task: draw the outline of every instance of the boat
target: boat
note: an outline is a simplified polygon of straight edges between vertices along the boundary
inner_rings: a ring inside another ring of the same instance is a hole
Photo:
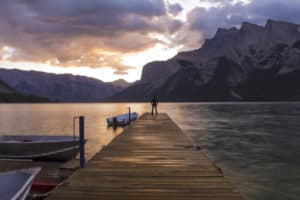
[[[36,168],[32,168],[13,171],[2,173],[0,173],[0,198],[3,200],[25,200],[29,193],[31,186],[32,183],[35,177],[37,176],[41,169],[42,168],[38,167]]]
[[[119,126],[123,127],[129,125],[130,123],[131,122],[137,119],[138,117],[138,113],[134,112],[131,113],[125,114],[124,114],[111,117],[107,118],[106,121],[107,119],[107,124],[108,126],[112,126],[116,127]]]
[[[46,198],[50,194],[54,191],[56,190],[65,183],[65,181],[61,182],[53,181],[34,181],[31,186],[31,188],[28,197],[29,200],[38,200]]]
[[[75,158],[77,155],[80,149],[79,141],[79,137],[71,136],[44,136],[22,135],[4,135],[0,137],[0,158],[9,159],[24,159],[35,160],[58,161],[67,161]]]

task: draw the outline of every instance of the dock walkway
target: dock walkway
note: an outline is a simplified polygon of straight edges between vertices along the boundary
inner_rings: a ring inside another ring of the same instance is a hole
[[[200,151],[195,149],[189,139],[175,123],[169,118],[167,114],[161,114],[154,116],[146,113],[129,127],[125,129],[123,133],[117,137],[107,146],[93,157],[87,164],[86,168],[77,170],[70,178],[70,184],[48,197],[47,199],[53,200],[80,199],[90,199],[109,200],[113,199],[144,200],[167,199],[178,200],[201,199],[210,200],[214,199],[231,200],[235,200],[242,199],[239,192],[235,191],[234,187],[225,178],[221,171]]]

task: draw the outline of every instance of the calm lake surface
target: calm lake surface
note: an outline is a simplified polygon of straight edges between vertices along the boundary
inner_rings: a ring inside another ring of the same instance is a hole
[[[158,111],[168,113],[172,119],[176,122],[193,141],[196,145],[200,146],[210,159],[222,168],[227,177],[238,189],[246,199],[252,200],[279,199],[291,199],[295,200],[300,198],[300,103],[160,103]],[[113,130],[106,127],[106,117],[126,112],[126,107],[131,106],[132,110],[141,113],[149,111],[151,105],[140,103],[104,103],[94,104],[0,104],[0,134],[23,134],[46,135],[73,135],[73,129],[72,120],[74,116],[85,115],[86,136],[88,140],[86,147],[88,159],[116,136],[121,133],[122,129]]]

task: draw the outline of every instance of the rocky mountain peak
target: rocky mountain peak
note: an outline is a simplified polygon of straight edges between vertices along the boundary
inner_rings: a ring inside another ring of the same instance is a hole
[[[298,27],[299,27],[299,25],[287,22],[280,21],[276,21],[271,19],[268,19],[266,23],[265,28],[269,30],[278,29],[283,29],[285,28],[294,29]]]
[[[283,43],[290,45],[294,43],[295,41],[300,39],[300,25],[295,24],[287,22],[271,20],[269,20],[271,19],[267,20],[265,27],[265,40],[268,40],[270,44]]]
[[[212,100],[257,100],[261,99],[276,100],[299,99],[300,95],[299,90],[295,89],[295,85],[299,85],[300,65],[299,67],[300,55],[300,25],[280,21],[268,20],[265,26],[258,25],[247,22],[242,23],[239,29],[235,28],[219,28],[213,38],[205,40],[203,46],[196,50],[180,53],[171,59],[166,61],[153,62],[144,66],[142,74],[142,80],[125,90],[115,97],[131,100],[144,100],[150,98],[152,94],[157,94],[161,99],[171,101]]]
[[[261,31],[262,31],[264,27],[260,26],[259,25],[247,22],[243,22],[241,26],[240,31],[246,32]]]
[[[224,37],[224,36],[233,34],[238,32],[238,29],[234,27],[233,27],[229,29],[222,28],[218,28],[217,33],[216,31],[215,37]]]
[[[120,79],[116,80],[110,83],[113,85],[116,86],[123,88],[125,88],[131,85],[133,83],[130,83],[123,79]]]

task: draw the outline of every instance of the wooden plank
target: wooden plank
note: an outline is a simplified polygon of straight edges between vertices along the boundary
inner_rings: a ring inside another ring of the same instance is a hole
[[[242,199],[241,195],[234,188],[226,179],[221,170],[214,165],[203,153],[195,148],[189,139],[173,121],[169,118],[167,114],[160,114],[156,116],[146,113],[130,126],[125,129],[122,134],[117,137],[100,152],[95,155],[87,164],[87,168],[77,170],[69,179],[69,184],[48,197],[51,200],[76,199],[105,199],[109,200],[114,199],[144,199],[148,200],[163,199],[173,199],[178,200],[199,199],[212,200],[210,199],[235,200]]]

